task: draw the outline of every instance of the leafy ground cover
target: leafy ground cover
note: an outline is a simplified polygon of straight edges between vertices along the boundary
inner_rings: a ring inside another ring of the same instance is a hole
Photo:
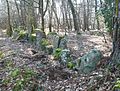
[[[77,35],[71,32],[69,35],[68,41],[68,46],[72,52],[72,55],[76,58],[83,55],[84,54],[94,47],[95,47],[101,50],[105,57],[104,57],[98,65],[95,71],[94,71],[89,74],[81,74],[77,71],[69,69],[70,68],[65,68],[61,65],[60,65],[58,61],[54,60],[52,55],[47,55],[45,52],[36,50],[35,46],[25,42],[24,43],[22,42],[16,41],[10,38],[8,38],[2,34],[0,36],[0,58],[1,56],[0,63],[0,90],[5,91],[10,91],[11,89],[14,91],[65,91],[111,91],[115,88],[119,87],[119,76],[119,72],[118,67],[113,68],[112,70],[108,70],[106,66],[109,62],[109,58],[108,56],[111,50],[111,44],[109,39],[107,39],[107,43],[104,43],[104,40],[102,35],[100,36],[88,33],[84,33],[81,35]]]

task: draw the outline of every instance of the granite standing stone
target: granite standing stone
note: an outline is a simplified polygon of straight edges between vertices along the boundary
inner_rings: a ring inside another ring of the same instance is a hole
[[[36,33],[36,44],[39,49],[41,46],[40,44],[43,38],[45,38],[45,33],[39,29],[35,29]]]
[[[63,51],[62,49],[61,56],[61,63],[66,64],[69,60],[70,62],[70,50],[68,49],[64,49]]]
[[[49,34],[48,33],[47,38],[53,46],[55,50],[57,47],[58,49],[59,37],[59,36],[55,34],[51,35],[53,34]]]
[[[89,73],[93,71],[96,67],[97,63],[101,60],[102,56],[102,53],[98,50],[94,49],[93,48],[90,52],[85,55],[81,57],[77,60],[77,68],[80,72],[88,74]]]
[[[64,36],[60,41],[60,43],[59,48],[66,49],[67,47],[67,36]]]

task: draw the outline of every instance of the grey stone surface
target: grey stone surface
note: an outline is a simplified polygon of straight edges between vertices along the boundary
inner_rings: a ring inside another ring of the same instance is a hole
[[[54,35],[53,41],[53,45],[55,49],[58,48],[59,38],[59,36],[58,35]]]
[[[67,36],[66,36],[60,40],[60,44],[59,47],[63,49],[67,48]]]
[[[69,89],[64,90],[67,91],[72,91],[74,90],[67,88]]]
[[[64,49],[63,51],[62,49],[61,56],[61,61],[64,65],[65,64],[69,61],[70,61],[70,50],[68,49]]]
[[[47,35],[47,38],[53,46],[55,50],[57,48],[58,48],[59,36],[58,35],[54,35],[51,34]]]
[[[101,52],[100,51],[96,49],[92,49],[92,50],[77,60],[77,68],[80,72],[88,74],[89,73],[93,71],[96,67],[97,63],[101,60],[102,56]]]
[[[17,31],[13,31],[13,33],[12,38],[15,39],[17,38],[18,34],[18,32]]]
[[[48,45],[47,47],[46,45],[46,50],[47,54],[52,54],[53,52],[53,45]]]
[[[42,38],[45,38],[45,33],[39,29],[35,29],[36,33],[36,43],[37,47],[41,48],[40,47],[40,43],[42,40]]]

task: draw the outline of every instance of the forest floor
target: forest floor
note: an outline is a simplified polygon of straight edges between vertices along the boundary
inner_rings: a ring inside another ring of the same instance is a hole
[[[4,32],[1,32],[0,35],[0,51],[2,51],[5,55],[4,60],[13,62],[14,68],[21,68],[25,66],[32,69],[36,70],[39,74],[44,74],[41,76],[43,77],[39,79],[40,86],[45,90],[43,91],[111,91],[111,90],[113,86],[113,82],[114,76],[105,68],[106,62],[109,58],[108,56],[110,55],[111,49],[111,41],[107,34],[105,34],[105,37],[107,41],[107,43],[106,44],[103,35],[101,32],[93,31],[90,32],[84,32],[80,35],[76,35],[76,34],[72,32],[68,33],[68,45],[67,43],[68,48],[73,52],[71,53],[77,57],[75,58],[77,58],[83,55],[89,51],[93,48],[97,48],[98,49],[102,52],[105,57],[102,60],[103,63],[100,63],[96,69],[96,70],[87,75],[83,74],[79,74],[77,71],[69,70],[70,69],[60,67],[58,62],[53,60],[52,60],[51,56],[46,55],[46,53],[39,51],[36,53],[34,53],[30,50],[32,49],[36,50],[35,49],[31,44],[24,42],[25,43],[17,41],[16,41],[12,39],[5,36]],[[5,78],[8,74],[9,71],[5,68],[5,61],[4,63],[1,59],[0,64],[0,80],[5,79]],[[11,85],[6,87],[4,87],[1,83],[0,86],[0,91],[10,91],[10,90],[12,86]],[[27,90],[25,91],[29,91],[31,90]],[[42,67],[41,65],[42,63]]]
[[[83,55],[88,52],[92,49],[95,49],[93,48],[100,50],[103,54],[105,56],[109,56],[112,48],[112,42],[110,37],[105,31],[103,34],[103,31],[91,30],[92,31],[81,32],[81,35],[77,35],[73,32],[69,33],[68,36],[68,48],[69,48],[75,51],[75,55],[78,57]],[[105,35],[105,39],[104,37]]]

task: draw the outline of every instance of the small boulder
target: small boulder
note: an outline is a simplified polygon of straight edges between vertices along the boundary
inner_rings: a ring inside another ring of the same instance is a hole
[[[47,36],[47,38],[53,46],[55,50],[57,47],[58,49],[59,37],[56,33],[49,33]]]
[[[47,44],[46,49],[47,54],[49,54],[49,55],[53,53],[53,45],[48,45]]]
[[[86,73],[87,74],[93,71],[96,67],[97,63],[101,60],[102,56],[102,54],[99,50],[93,49],[92,50],[83,56],[78,59],[77,62],[77,69],[82,73]]]
[[[70,60],[71,62],[70,54],[70,50],[68,49],[64,49],[63,51],[62,49],[61,56],[61,63],[65,64],[69,62]]]
[[[59,48],[66,49],[67,47],[67,36],[63,36],[65,37],[60,37],[60,41]]]
[[[54,49],[58,48],[59,38],[59,36],[57,34],[53,39],[53,43]]]
[[[40,47],[40,44],[43,38],[45,38],[45,36],[46,36],[44,32],[39,29],[35,29],[36,35],[36,43],[37,47],[41,48]]]

